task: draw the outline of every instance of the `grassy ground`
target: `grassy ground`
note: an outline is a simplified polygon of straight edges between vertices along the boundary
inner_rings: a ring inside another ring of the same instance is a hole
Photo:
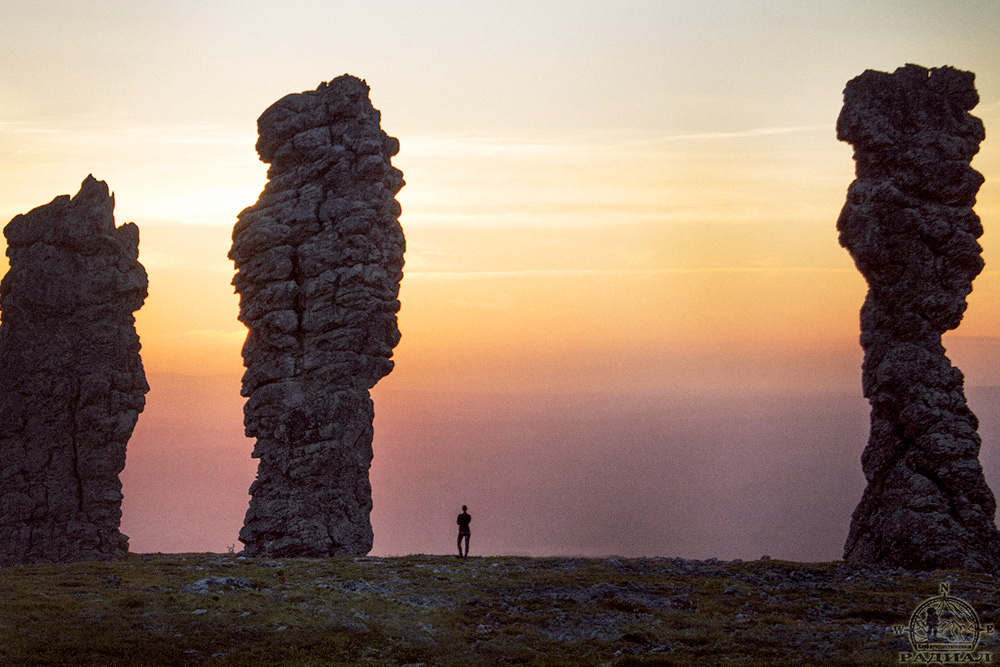
[[[713,665],[891,665],[910,647],[890,626],[906,624],[917,602],[937,594],[939,581],[952,581],[952,594],[972,603],[985,623],[1000,620],[1000,592],[994,577],[942,572],[918,574],[858,569],[839,563],[801,564],[776,561],[724,562],[671,559],[458,558],[439,556],[265,560],[213,554],[132,555],[123,562],[20,566],[0,570],[0,666],[210,665],[214,667],[369,665],[599,665],[626,666]],[[996,650],[996,639],[991,636],[983,650]]]

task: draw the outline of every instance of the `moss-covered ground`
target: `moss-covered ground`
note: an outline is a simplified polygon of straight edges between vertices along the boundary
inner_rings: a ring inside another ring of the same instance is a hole
[[[528,665],[548,666],[791,665],[898,665],[900,652],[910,651],[905,637],[893,633],[892,626],[907,625],[911,611],[922,600],[937,594],[940,582],[951,581],[951,594],[972,603],[986,624],[1000,619],[1000,590],[994,577],[950,572],[920,573],[855,568],[839,563],[804,564],[776,561],[728,562],[670,559],[492,558],[428,556],[266,560],[214,554],[132,555],[120,562],[19,566],[0,570],[0,666],[94,666],[322,667],[337,665]],[[980,651],[996,650],[996,637],[987,637]]]

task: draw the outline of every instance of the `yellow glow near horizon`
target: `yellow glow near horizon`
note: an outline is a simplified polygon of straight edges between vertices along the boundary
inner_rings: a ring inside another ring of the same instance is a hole
[[[835,177],[789,178],[796,146],[816,133],[807,132],[581,145],[500,145],[491,141],[418,141],[412,154],[405,148],[397,161],[410,183],[401,193],[408,246],[400,324],[405,338],[398,355],[431,354],[435,345],[489,355],[519,347],[534,361],[550,339],[561,352],[633,346],[695,349],[724,343],[761,347],[779,339],[797,347],[823,343],[830,329],[816,304],[856,315],[859,278],[835,240],[832,224],[844,187]],[[148,369],[195,373],[230,372],[239,367],[238,347],[246,331],[235,320],[237,299],[232,293],[228,227],[153,223],[142,228],[141,253],[150,274],[151,296],[138,318]],[[809,286],[850,285],[852,290],[833,290],[819,298],[807,292]],[[758,170],[743,166],[750,143],[754,161],[766,165]],[[829,155],[836,155],[840,146],[825,139]],[[761,136],[781,138],[777,144],[759,144]]]
[[[779,347],[797,355],[824,349],[856,349],[857,313],[864,296],[864,282],[836,240],[835,221],[854,170],[849,148],[831,138],[832,126],[643,139],[595,135],[575,143],[439,137],[402,138],[402,151],[396,160],[409,182],[400,195],[408,244],[400,321],[404,339],[396,354],[400,370],[386,382],[403,386],[419,382],[406,366],[439,376],[431,362],[445,349],[474,367],[492,355],[513,369],[520,365],[569,367],[572,361],[631,350],[647,355],[732,355],[736,366],[741,355]],[[136,145],[117,149],[123,156],[166,145],[157,174],[181,165],[177,151],[225,149],[237,169],[205,172],[202,187],[158,200],[157,189],[118,195],[118,221],[135,220],[141,225],[141,258],[150,274],[150,298],[136,317],[148,371],[203,374],[239,374],[245,328],[235,320],[239,303],[231,288],[232,265],[226,257],[234,214],[252,202],[263,183],[264,164],[247,165],[234,139],[195,141],[193,132],[152,140],[150,133],[130,133]],[[1000,322],[1000,277],[989,270],[977,280],[961,336],[990,336]],[[975,164],[987,177],[976,209],[986,218],[998,211],[997,152],[988,141]],[[189,212],[187,225],[163,220],[179,206]],[[983,240],[988,263],[996,241],[989,231]]]

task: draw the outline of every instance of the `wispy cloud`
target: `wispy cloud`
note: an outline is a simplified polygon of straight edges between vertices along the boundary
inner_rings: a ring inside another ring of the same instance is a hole
[[[461,157],[480,155],[487,155],[499,157],[530,154],[539,155],[556,153],[580,148],[580,144],[568,142],[564,143],[552,141],[535,141],[527,139],[491,137],[472,137],[417,136],[413,137],[401,137],[401,155],[404,159],[409,156],[440,156]]]
[[[810,125],[808,126],[778,127],[768,127],[726,132],[716,132],[681,134],[671,135],[652,140],[653,143],[660,142],[683,141],[695,141],[706,140],[715,141],[770,136],[808,133],[818,131],[831,131],[831,125]]]
[[[456,280],[478,280],[592,277],[609,276],[641,276],[732,273],[817,273],[854,274],[854,269],[834,267],[768,266],[725,266],[723,267],[684,267],[653,269],[530,269],[495,271],[405,271],[405,279]]]
[[[13,134],[57,134],[61,131],[53,128],[43,127],[37,127],[25,122],[19,121],[0,121],[0,133]]]
[[[738,139],[818,132],[832,132],[832,125],[827,124],[798,126],[751,128],[731,131],[669,134],[656,136],[640,135],[634,132],[596,132],[546,137],[504,137],[476,136],[462,137],[425,135],[400,138],[405,153],[424,155],[429,154],[488,154],[492,155],[517,154],[553,154],[564,151],[621,148],[650,147],[665,143],[684,141],[721,141]]]
[[[75,126],[55,126],[39,125],[23,121],[0,121],[0,134],[23,135],[48,135],[68,142],[79,143],[105,143],[111,141],[137,144],[227,146],[252,146],[256,140],[255,133],[242,132],[224,127],[202,126],[109,127]]]

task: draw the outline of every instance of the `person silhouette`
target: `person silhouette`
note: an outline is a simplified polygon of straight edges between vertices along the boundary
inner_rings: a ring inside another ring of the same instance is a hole
[[[458,546],[459,557],[467,557],[469,550],[471,516],[467,511],[467,506],[462,505],[462,513],[458,515],[457,522],[459,529],[457,546]],[[463,555],[462,544],[463,536],[465,541],[465,551]]]
[[[927,642],[939,642],[940,640],[938,633],[939,620],[937,612],[932,606],[926,613],[927,635]]]

